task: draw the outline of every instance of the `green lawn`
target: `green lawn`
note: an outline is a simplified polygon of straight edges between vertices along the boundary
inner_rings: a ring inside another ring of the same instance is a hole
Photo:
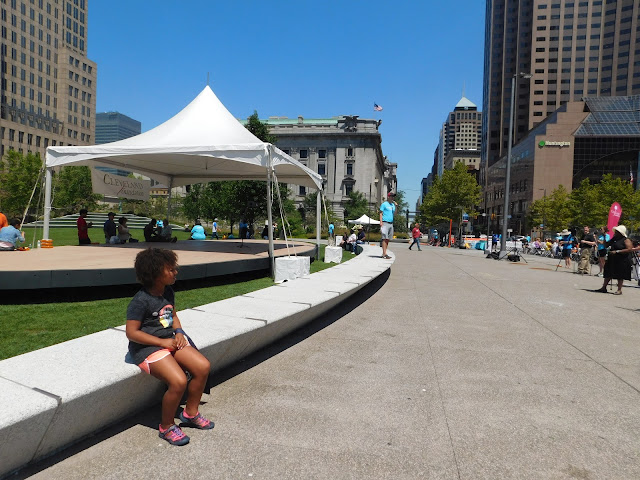
[[[124,324],[126,320],[126,310],[128,303],[139,287],[135,286],[119,286],[107,288],[90,288],[38,291],[37,296],[32,292],[16,292],[2,309],[3,323],[3,334],[0,338],[0,360]],[[273,285],[272,279],[262,271],[253,274],[237,275],[226,277],[178,282],[175,287],[177,309],[182,310],[236,296],[268,287]],[[311,274],[335,265],[315,260],[311,265]],[[343,262],[355,257],[349,253],[343,252]],[[324,257],[324,245],[320,246],[320,258]],[[58,230],[69,230],[75,236],[75,229],[54,229]]]

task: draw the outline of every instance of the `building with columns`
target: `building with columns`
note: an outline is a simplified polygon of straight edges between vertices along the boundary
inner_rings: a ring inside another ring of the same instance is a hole
[[[328,204],[338,217],[344,218],[343,206],[352,191],[360,191],[367,199],[372,210],[376,210],[388,191],[397,191],[397,164],[391,162],[382,154],[380,128],[381,120],[359,118],[356,114],[322,119],[306,119],[301,116],[294,120],[284,117],[271,117],[261,122],[268,124],[270,133],[277,137],[276,146],[300,162],[322,175]],[[290,186],[293,201],[300,202],[313,190],[300,186]]]

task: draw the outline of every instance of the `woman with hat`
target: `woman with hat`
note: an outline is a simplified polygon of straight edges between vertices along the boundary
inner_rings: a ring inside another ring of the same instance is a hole
[[[564,229],[560,234],[561,235],[561,239],[559,243],[561,247],[562,258],[564,258],[566,268],[571,268],[571,255],[573,247],[573,243],[575,239],[571,233],[568,229]]]
[[[594,291],[605,293],[607,292],[606,288],[609,282],[613,279],[618,280],[618,288],[614,295],[621,295],[623,282],[631,279],[631,259],[630,254],[633,250],[633,243],[628,239],[626,226],[620,225],[613,228],[614,233],[613,238],[605,244],[610,248],[604,268],[604,282],[602,287]]]

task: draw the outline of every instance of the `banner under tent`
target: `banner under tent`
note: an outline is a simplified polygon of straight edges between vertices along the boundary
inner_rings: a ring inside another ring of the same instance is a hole
[[[257,138],[238,121],[219,100],[208,85],[194,100],[176,115],[160,125],[142,134],[123,140],[106,144],[85,146],[49,146],[46,151],[45,203],[43,236],[48,239],[51,208],[51,188],[53,168],[69,165],[78,166],[101,166],[130,171],[147,176],[168,186],[169,192],[169,217],[171,201],[171,189],[175,187],[212,181],[237,180],[267,180],[267,206],[268,222],[272,226],[271,193],[271,184],[274,177],[281,182],[310,187],[322,190],[322,177],[278,148]],[[269,228],[269,254],[273,273],[274,255],[272,228]],[[317,239],[319,244],[320,220],[318,214]]]

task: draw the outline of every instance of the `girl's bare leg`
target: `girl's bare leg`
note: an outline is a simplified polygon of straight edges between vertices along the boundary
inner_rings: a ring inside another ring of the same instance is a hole
[[[168,384],[168,388],[163,397],[162,402],[162,416],[161,425],[163,429],[169,428],[174,422],[175,415],[181,399],[187,385],[187,378],[184,372],[172,355],[168,355],[162,359],[150,365],[150,374]]]
[[[192,376],[192,378],[188,385],[187,398],[185,409],[186,413],[190,416],[195,416],[198,412],[200,402],[204,388],[210,372],[210,362],[197,350],[190,346],[184,348],[175,352],[175,360],[179,366],[189,371]]]

